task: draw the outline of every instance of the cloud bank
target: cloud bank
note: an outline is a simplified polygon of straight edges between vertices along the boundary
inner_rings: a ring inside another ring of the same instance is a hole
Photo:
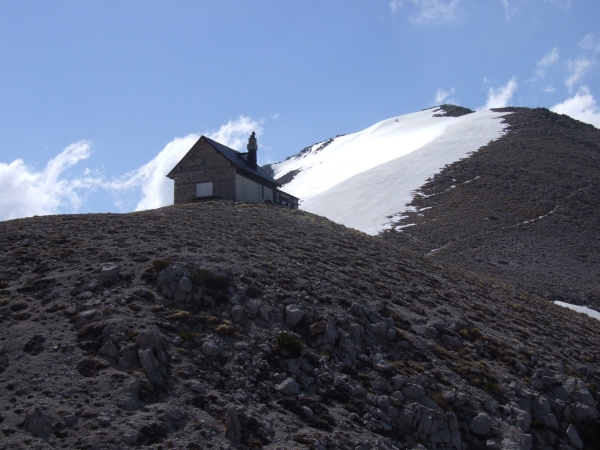
[[[115,205],[124,211],[152,209],[173,204],[173,181],[165,177],[168,173],[193,145],[201,135],[190,134],[184,137],[173,139],[151,160],[135,170],[114,179],[88,175],[89,169],[80,175],[71,175],[68,170],[91,155],[91,142],[81,141],[70,145],[49,162],[44,170],[38,171],[25,165],[24,160],[18,159],[8,165],[0,162],[0,221],[10,219],[67,212],[77,212],[87,193],[99,189],[103,189],[113,194]],[[225,145],[238,150],[243,149],[249,135],[254,130],[259,137],[263,131],[261,123],[243,115],[235,120],[231,120],[217,130],[208,131],[204,134]]]
[[[33,168],[26,166],[22,159],[18,159],[9,164],[0,163],[0,220],[6,220],[37,215],[55,214],[65,208],[76,211],[82,203],[82,193],[96,187],[100,179],[89,176],[72,177],[67,173],[70,168],[91,155],[91,143],[84,140],[72,144],[67,147],[54,158],[49,161],[43,170],[37,171]]]
[[[565,114],[576,119],[593,125],[597,128],[600,128],[600,110],[592,94],[587,86],[582,86],[573,97],[569,98],[563,102],[553,106],[551,110],[560,114]]]
[[[481,109],[501,108],[508,106],[509,102],[511,101],[512,97],[518,86],[515,76],[508,81],[507,85],[497,88],[489,87],[488,97],[485,105]]]

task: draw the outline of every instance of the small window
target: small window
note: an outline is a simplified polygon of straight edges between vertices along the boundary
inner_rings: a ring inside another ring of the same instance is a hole
[[[204,183],[198,183],[196,186],[196,197],[205,197],[212,196],[213,194],[213,182],[208,182]]]
[[[202,166],[206,166],[207,164],[207,158],[205,157],[204,156],[201,160],[201,164]]]

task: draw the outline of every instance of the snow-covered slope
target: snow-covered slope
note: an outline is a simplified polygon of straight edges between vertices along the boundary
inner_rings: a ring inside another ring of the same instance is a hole
[[[370,234],[376,234],[387,227],[391,221],[389,216],[397,216],[406,210],[412,198],[412,193],[446,165],[464,157],[502,135],[504,128],[501,117],[506,114],[489,111],[481,111],[458,117],[433,117],[440,110],[431,109],[385,120],[360,132],[335,138],[326,145],[316,144],[308,150],[272,166],[276,179],[291,172],[297,172],[291,182],[285,184],[284,190],[301,199],[301,209],[326,217],[334,221]]]

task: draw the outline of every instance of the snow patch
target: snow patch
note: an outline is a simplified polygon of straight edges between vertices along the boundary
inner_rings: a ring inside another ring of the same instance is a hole
[[[434,117],[432,109],[382,121],[360,132],[335,138],[329,145],[316,153],[308,152],[301,158],[292,158],[272,166],[275,172],[275,178],[294,170],[302,170],[291,182],[285,185],[285,191],[301,199],[301,209],[326,217],[334,221],[373,235],[391,227],[397,217],[407,210],[407,205],[412,201],[413,193],[447,165],[465,157],[503,135],[506,126],[502,122],[502,117],[507,114],[490,111],[481,111],[458,117]]]
[[[554,301],[553,303],[560,306],[565,307],[574,311],[585,314],[600,321],[600,312],[594,310],[585,306],[574,305],[564,302],[558,301]]]

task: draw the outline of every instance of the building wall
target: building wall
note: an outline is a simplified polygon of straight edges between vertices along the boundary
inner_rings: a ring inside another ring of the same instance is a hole
[[[236,201],[253,202],[273,201],[273,190],[265,186],[240,175],[236,174],[235,180],[236,190]]]
[[[225,157],[221,155],[208,144],[196,143],[183,159],[178,167],[179,171],[174,174],[174,204],[185,203],[192,201],[196,198],[196,184],[206,182],[213,182],[213,197],[234,200],[236,199],[236,171],[230,164]]]

